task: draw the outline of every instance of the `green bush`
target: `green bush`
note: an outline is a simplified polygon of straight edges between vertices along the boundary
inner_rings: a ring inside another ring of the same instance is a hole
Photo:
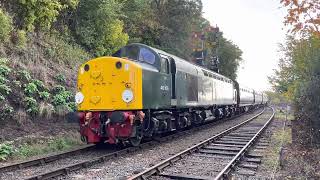
[[[13,115],[14,110],[13,107],[7,104],[6,104],[2,107],[1,111],[1,115],[0,116],[2,117],[9,118],[7,117],[12,117]]]
[[[45,90],[45,88],[44,83],[40,80],[32,80],[31,82],[36,85],[37,89],[41,91]]]
[[[59,94],[62,95],[66,100],[67,101],[71,101],[73,97],[73,93],[69,91],[64,91]]]
[[[54,87],[52,91],[54,92],[52,93],[58,94],[65,91],[65,87],[60,85],[58,85]]]
[[[17,12],[18,16],[22,18],[23,28],[30,32],[31,31],[32,31],[36,28],[42,30],[49,30],[54,22],[56,21],[61,11],[67,8],[71,7],[76,7],[77,1],[78,0],[70,0],[66,1],[56,0],[18,0],[18,2],[17,6],[19,7],[19,11]]]
[[[38,93],[39,91],[36,84],[34,83],[29,83],[25,86],[24,90],[25,94],[29,96],[32,96]]]
[[[13,154],[14,150],[13,146],[11,144],[7,143],[1,143],[0,146],[0,161],[5,161],[9,156]]]
[[[27,42],[27,36],[25,31],[23,30],[18,30],[16,33],[16,41],[15,43],[18,47],[23,48],[26,46]]]
[[[41,99],[46,101],[49,100],[50,94],[49,92],[43,91],[44,92],[39,92],[39,96]]]
[[[67,104],[67,102],[65,98],[62,94],[57,94],[53,96],[52,100],[52,104],[56,107],[56,106],[65,105]]]
[[[10,87],[4,84],[0,84],[0,95],[9,95],[11,91],[12,91]]]
[[[4,96],[0,94],[0,102],[1,102],[6,98]]]
[[[4,83],[8,82],[8,81],[4,76],[0,75],[0,84],[4,84]]]
[[[66,79],[64,75],[63,74],[59,74],[56,76],[56,80],[60,83],[66,83]]]
[[[10,38],[10,34],[13,28],[12,25],[12,20],[10,16],[5,13],[1,8],[0,11],[0,42],[8,42]]]
[[[12,107],[4,102],[5,103],[1,103],[2,105],[1,107],[0,105],[0,120],[11,119],[13,117],[14,113],[13,114],[14,110],[13,107]],[[0,96],[0,102],[1,102],[1,94]]]
[[[77,106],[75,102],[70,102],[66,105],[68,106],[68,110],[71,112],[73,112],[77,110]]]
[[[52,103],[56,106],[61,105],[66,105],[67,103],[67,102],[71,101],[73,97],[73,93],[69,91],[65,90],[66,89],[62,86],[58,85],[59,86],[56,86],[54,90],[55,94],[53,97]]]
[[[7,58],[0,58],[0,65],[6,65],[9,61]]]
[[[62,86],[58,85],[53,90],[54,94],[51,101],[52,105],[54,105],[56,113],[70,111],[75,111],[76,109],[76,105],[73,101],[73,93],[69,91],[65,90],[66,89]]]
[[[29,82],[31,80],[31,76],[29,72],[25,70],[20,70],[16,73],[18,74],[18,78],[23,81]]]
[[[10,71],[11,73],[11,68],[7,67],[9,66],[4,65],[0,65],[0,75],[5,76],[9,75]]]
[[[128,35],[123,32],[123,22],[119,20],[121,14],[121,4],[115,0],[91,0],[89,4],[86,0],[81,0],[79,4],[77,16],[75,26],[76,34],[80,43],[81,44],[92,51],[97,56],[110,55],[128,42]]]
[[[34,148],[31,146],[27,144],[22,144],[19,148],[17,154],[15,154],[16,156],[23,157],[28,157],[38,155],[40,153],[39,149]]]
[[[37,102],[34,98],[30,97],[26,97],[24,100],[25,105],[26,109],[26,112],[32,115],[37,115],[39,112],[39,106]]]

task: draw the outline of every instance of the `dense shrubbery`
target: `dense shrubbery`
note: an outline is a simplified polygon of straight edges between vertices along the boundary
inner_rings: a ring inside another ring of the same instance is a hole
[[[270,78],[270,80],[276,91],[285,95],[295,106],[295,115],[297,121],[293,122],[293,132],[294,140],[305,145],[311,145],[316,143],[320,144],[320,124],[318,112],[320,111],[319,107],[320,101],[319,97],[320,89],[320,60],[320,37],[312,36],[305,39],[299,39],[289,38],[285,46],[282,48],[284,52],[284,56],[280,61],[280,69],[276,71],[276,75]]]
[[[12,91],[12,90],[8,83],[9,82],[8,77],[8,76],[12,69],[7,66],[8,62],[8,60],[4,58],[0,58],[0,100],[1,104],[0,109],[0,120],[6,118],[8,118],[12,117],[13,113],[13,107],[10,106],[7,100],[8,94],[9,96]]]
[[[5,13],[1,8],[0,11],[0,42],[7,42],[10,38],[10,34],[13,28],[12,25],[12,20],[10,16]]]
[[[22,28],[30,32],[30,31],[34,31],[35,29],[42,30],[49,30],[54,22],[55,22],[60,14],[60,12],[68,8],[74,8],[77,6],[78,0],[53,0],[49,1],[37,0],[15,0],[11,3],[13,3],[17,6],[18,12],[18,16],[22,18],[23,18],[23,20],[21,24]]]
[[[13,98],[8,96],[14,91],[16,93],[20,90],[23,94],[15,94],[20,97],[22,101],[18,105],[22,104],[25,108],[26,112],[33,117],[37,117],[38,115],[45,116],[49,119],[52,113],[56,113],[61,114],[61,109],[65,109],[63,112],[75,110],[75,104],[73,101],[73,92],[66,90],[66,87],[61,85],[54,86],[53,88],[46,86],[44,82],[38,79],[32,79],[31,74],[27,70],[23,69],[18,69],[17,71],[13,71],[8,65],[9,61],[4,58],[0,58],[0,98],[1,104],[3,104],[0,108],[0,119],[4,119],[10,117],[12,117],[14,109],[10,104]],[[56,80],[61,84],[65,85],[66,81],[64,76],[60,74],[61,75],[57,75]],[[8,83],[9,79],[10,78],[12,83]]]

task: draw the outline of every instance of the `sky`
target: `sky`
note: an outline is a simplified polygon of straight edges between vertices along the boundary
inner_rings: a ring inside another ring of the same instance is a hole
[[[284,20],[285,10],[280,7],[280,0],[202,0],[204,13],[203,16],[210,21],[211,25],[217,25],[223,33],[224,37],[234,42],[243,52],[242,58],[244,60],[240,66],[238,72],[238,82],[243,85],[260,91],[271,90],[271,86],[268,81],[267,77],[273,74],[273,69],[277,68],[279,57],[279,43],[283,43],[285,39],[285,32],[283,22]]]

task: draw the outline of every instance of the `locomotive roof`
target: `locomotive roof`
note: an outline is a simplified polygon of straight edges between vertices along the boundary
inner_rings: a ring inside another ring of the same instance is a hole
[[[171,54],[159,49],[152,47],[149,46],[144,44],[138,43],[132,43],[127,46],[134,45],[146,48],[151,50],[157,54],[159,55],[157,56],[163,55],[168,56],[172,58],[177,62],[187,64],[191,66],[195,66],[198,69],[208,71],[211,73],[215,74],[217,76],[225,78],[229,80],[231,80],[231,79],[218,73],[214,72],[213,71],[206,68],[193,63],[181,58]]]

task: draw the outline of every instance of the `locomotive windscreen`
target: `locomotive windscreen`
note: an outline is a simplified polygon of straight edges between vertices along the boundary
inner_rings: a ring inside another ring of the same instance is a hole
[[[156,56],[151,50],[144,47],[141,47],[137,45],[130,45],[122,48],[112,55],[112,56],[117,57],[125,58],[138,61],[145,62],[149,64],[154,64],[156,59]]]

